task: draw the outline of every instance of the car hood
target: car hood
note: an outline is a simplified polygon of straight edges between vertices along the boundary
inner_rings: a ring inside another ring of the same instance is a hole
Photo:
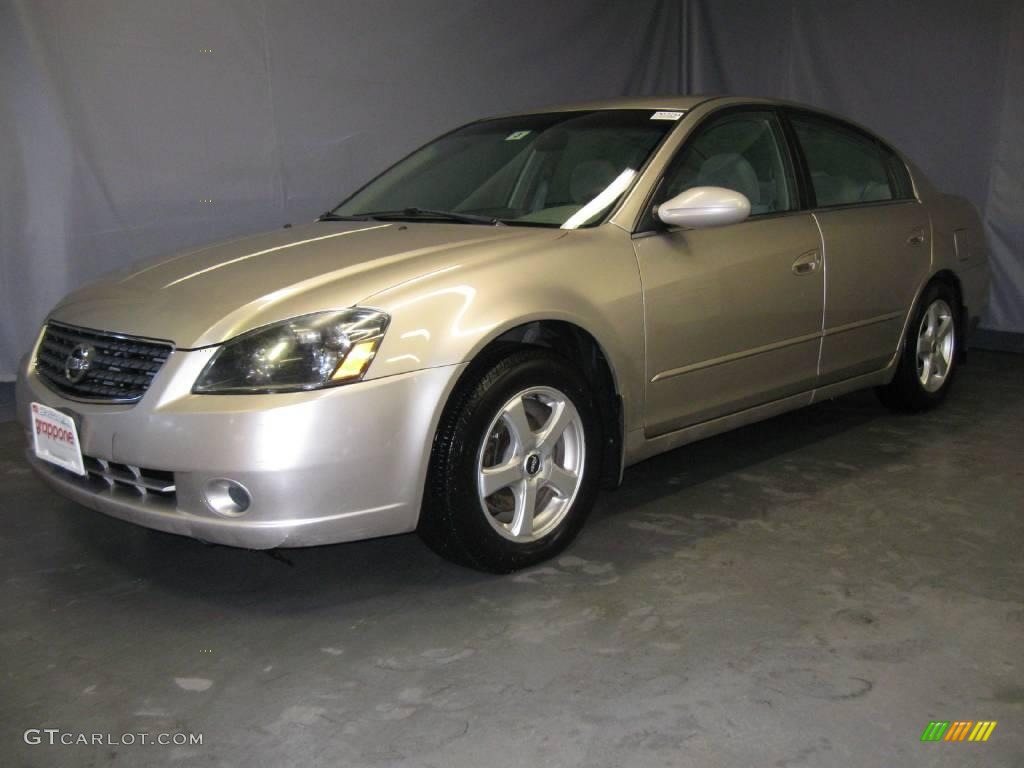
[[[566,234],[560,229],[497,227],[444,223],[322,222],[197,248],[117,272],[70,294],[50,314],[51,319],[87,328],[173,341],[179,348],[193,348],[217,344],[246,331],[279,320],[311,312],[351,306],[400,283],[441,270],[452,270],[472,259],[508,257]]]

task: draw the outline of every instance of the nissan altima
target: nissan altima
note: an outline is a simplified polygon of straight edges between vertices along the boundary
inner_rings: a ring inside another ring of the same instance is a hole
[[[313,223],[198,248],[121,271],[70,294],[51,311],[20,371],[16,394],[32,467],[58,492],[86,506],[137,524],[222,544],[251,548],[310,546],[416,531],[440,554],[471,567],[503,573],[549,558],[577,535],[600,487],[616,486],[626,466],[703,437],[870,386],[887,406],[919,412],[939,404],[950,390],[970,330],[986,307],[988,254],[977,212],[964,199],[938,192],[908,159],[864,127],[809,107],[761,99],[669,97],[581,104],[472,122],[415,150]]]

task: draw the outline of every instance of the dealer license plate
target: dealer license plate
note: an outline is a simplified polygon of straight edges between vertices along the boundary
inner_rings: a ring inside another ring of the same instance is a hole
[[[34,450],[36,456],[40,459],[69,470],[80,475],[86,475],[80,444],[75,423],[71,416],[39,403],[31,403]]]

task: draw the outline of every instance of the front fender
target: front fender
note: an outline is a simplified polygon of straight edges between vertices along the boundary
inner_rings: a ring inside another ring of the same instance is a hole
[[[380,308],[392,316],[390,327],[366,378],[379,378],[426,368],[469,362],[489,343],[510,329],[537,320],[556,320],[574,324],[592,335],[605,352],[625,408],[626,425],[639,424],[644,388],[644,330],[642,292],[638,267],[629,235],[617,227],[606,225],[594,229],[569,232],[566,236],[537,248],[519,252],[503,248],[482,257],[454,264],[368,297],[359,304]]]

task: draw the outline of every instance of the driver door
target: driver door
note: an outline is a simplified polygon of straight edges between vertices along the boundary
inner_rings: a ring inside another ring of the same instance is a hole
[[[813,217],[800,209],[792,161],[775,111],[750,109],[714,116],[696,129],[669,166],[652,200],[656,205],[694,186],[721,186],[742,192],[752,203],[748,220],[724,227],[701,229],[667,228],[661,224],[633,238],[643,286],[647,345],[647,386],[644,431],[649,438],[792,395],[810,396],[816,381],[824,310],[824,269],[821,236]]]

